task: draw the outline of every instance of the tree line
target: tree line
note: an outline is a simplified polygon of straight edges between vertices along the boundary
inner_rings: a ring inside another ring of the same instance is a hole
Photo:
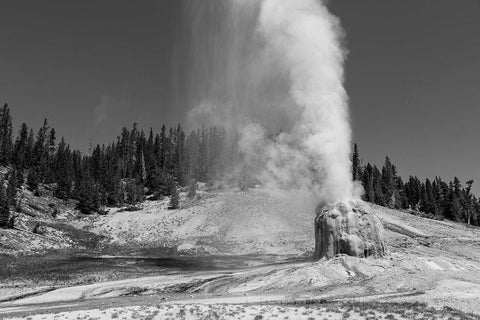
[[[62,137],[58,143],[55,129],[49,126],[47,118],[36,134],[26,123],[22,123],[15,139],[13,138],[12,119],[9,108],[6,103],[0,111],[0,166],[12,168],[7,180],[19,186],[25,183],[30,190],[37,192],[42,185],[54,185],[54,196],[63,199],[78,199],[78,209],[85,213],[100,212],[103,206],[114,206],[133,205],[144,200],[148,194],[154,199],[173,195],[172,207],[178,207],[178,188],[188,186],[197,181],[214,181],[223,176],[226,168],[233,165],[234,147],[226,148],[234,142],[229,143],[224,129],[220,127],[204,127],[186,134],[180,124],[172,129],[162,125],[160,133],[154,133],[152,129],[146,133],[134,124],[131,129],[123,128],[115,141],[107,145],[94,145],[86,153],[72,148]],[[12,196],[8,199],[7,192],[0,190],[0,207],[4,197],[6,202],[13,203]],[[8,207],[2,215],[7,215]]]
[[[10,168],[8,175],[0,180],[0,228],[11,224],[8,213],[11,208],[21,210],[16,199],[18,187],[24,185],[37,194],[45,186],[53,186],[53,195],[61,199],[78,199],[78,209],[85,213],[102,212],[103,206],[115,206],[134,205],[147,197],[157,199],[167,196],[171,197],[170,207],[177,208],[179,204],[178,188],[189,188],[188,196],[194,196],[197,182],[215,182],[232,172],[240,156],[236,151],[237,138],[228,135],[223,127],[203,127],[186,135],[181,125],[169,129],[164,124],[157,134],[151,128],[148,133],[138,129],[136,123],[129,129],[123,128],[115,141],[107,145],[94,145],[86,152],[71,148],[62,137],[57,141],[56,132],[45,119],[42,126],[35,132],[26,123],[22,123],[15,138],[12,123],[12,118],[9,107],[6,103],[0,111],[0,166]],[[471,191],[473,180],[466,181],[464,188],[457,177],[448,183],[437,177],[432,180],[421,181],[412,175],[405,183],[388,157],[381,169],[369,163],[362,165],[356,144],[352,156],[352,170],[353,180],[360,182],[365,190],[363,200],[392,208],[407,209],[438,219],[447,219],[480,225],[480,201]],[[245,173],[240,173],[239,187],[247,184],[242,177]]]
[[[408,181],[404,182],[398,174],[397,169],[388,156],[381,168],[369,163],[363,165],[359,155],[358,147],[355,143],[352,158],[352,179],[361,183],[364,189],[363,200],[387,207],[399,209],[408,209],[414,213],[419,213],[434,219],[445,219],[480,226],[480,200],[472,192],[473,179],[469,179],[463,186],[458,178],[454,176],[453,181],[447,182],[438,177],[421,181],[417,176],[409,176]]]

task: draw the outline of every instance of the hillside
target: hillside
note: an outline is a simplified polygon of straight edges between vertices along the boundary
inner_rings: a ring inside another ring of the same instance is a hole
[[[23,187],[19,192],[19,207],[11,214],[15,217],[13,229],[4,229],[0,228],[0,254],[14,255],[25,254],[33,254],[44,253],[53,250],[59,250],[74,249],[85,250],[95,248],[104,240],[104,236],[100,235],[80,229],[74,227],[74,221],[81,218],[82,215],[76,210],[74,201],[62,201],[50,195],[47,190],[40,196],[36,196],[28,190]]]
[[[113,209],[106,215],[88,217],[74,222],[75,226],[99,234],[109,235],[111,245],[139,247],[173,247],[184,253],[232,255],[261,254],[301,255],[312,250],[312,224],[314,203],[313,197],[309,198],[292,193],[274,193],[264,190],[252,189],[244,192],[232,190],[222,191],[199,191],[198,199],[188,200],[185,193],[181,193],[182,207],[177,210],[168,210],[168,199],[144,202],[142,210],[131,212]]]

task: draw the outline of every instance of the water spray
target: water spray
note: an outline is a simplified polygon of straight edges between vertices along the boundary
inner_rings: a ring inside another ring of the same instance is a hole
[[[305,190],[316,194],[318,200],[327,203],[350,200],[354,198],[350,158],[351,133],[348,108],[348,98],[343,85],[346,52],[342,45],[344,35],[338,19],[330,13],[323,2],[315,0],[212,1],[196,2],[196,11],[190,11],[195,25],[193,31],[194,63],[192,79],[204,79],[205,84],[192,83],[190,90],[192,109],[191,120],[205,112],[204,119],[209,119],[239,133],[239,149],[242,154],[242,166],[247,168],[267,188]]]

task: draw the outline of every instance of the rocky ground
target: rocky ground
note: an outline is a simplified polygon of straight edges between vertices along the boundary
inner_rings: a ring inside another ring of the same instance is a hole
[[[12,255],[14,256],[44,253],[54,250],[91,249],[99,246],[102,241],[107,240],[106,236],[90,232],[84,229],[75,227],[75,220],[80,220],[84,217],[76,210],[74,201],[63,201],[51,196],[50,192],[44,189],[44,193],[40,196],[36,196],[30,191],[24,188],[20,193],[19,200],[20,204],[16,211],[12,213],[15,216],[13,229],[0,229],[0,255]]]
[[[26,230],[0,230],[4,253],[10,253],[21,247],[24,253],[40,252],[51,241],[70,249],[85,250],[90,235],[101,236],[94,246],[99,254],[118,255],[128,248],[143,248],[143,255],[167,246],[177,255],[240,254],[254,256],[269,254],[270,258],[231,268],[195,270],[156,275],[154,269],[146,273],[132,267],[129,274],[124,267],[117,268],[114,276],[98,271],[98,278],[46,280],[39,285],[5,276],[0,289],[3,302],[0,306],[0,316],[23,316],[40,313],[46,318],[68,318],[144,318],[157,319],[174,318],[182,312],[185,319],[197,319],[196,315],[211,315],[207,319],[235,319],[243,317],[247,319],[289,318],[294,319],[376,318],[397,319],[412,318],[463,319],[478,318],[480,311],[480,228],[446,221],[436,221],[370,204],[358,203],[363,209],[376,214],[384,226],[389,255],[381,259],[340,256],[319,262],[307,261],[314,245],[313,222],[314,201],[312,197],[295,194],[273,193],[258,189],[245,192],[203,189],[196,200],[184,199],[180,210],[167,210],[167,200],[146,202],[141,210],[132,212],[112,208],[106,216],[80,216],[67,204],[56,203],[55,207],[66,206],[54,217],[46,215],[36,217],[44,226],[65,225],[68,230],[60,237],[53,231],[42,235]],[[390,314],[380,302],[393,306],[405,306]],[[303,257],[303,261],[275,263],[292,257]],[[28,257],[9,256],[11,264]],[[42,210],[52,210],[47,196]],[[27,241],[33,242],[35,250],[28,250]],[[40,239],[41,246],[29,239]],[[284,303],[303,304],[302,308]],[[72,236],[74,229],[80,233]],[[352,308],[357,304],[365,307]]]

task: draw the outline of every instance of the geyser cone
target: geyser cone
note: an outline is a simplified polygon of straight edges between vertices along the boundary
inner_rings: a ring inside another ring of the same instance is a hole
[[[370,213],[366,207],[361,205],[361,201],[352,201],[350,202],[340,202],[328,205],[319,205],[316,210],[315,227],[315,245],[314,258],[317,259],[325,258],[329,259],[338,254],[345,254],[358,257],[381,257],[387,255],[387,249],[384,239],[384,230],[381,221],[372,213]]]

